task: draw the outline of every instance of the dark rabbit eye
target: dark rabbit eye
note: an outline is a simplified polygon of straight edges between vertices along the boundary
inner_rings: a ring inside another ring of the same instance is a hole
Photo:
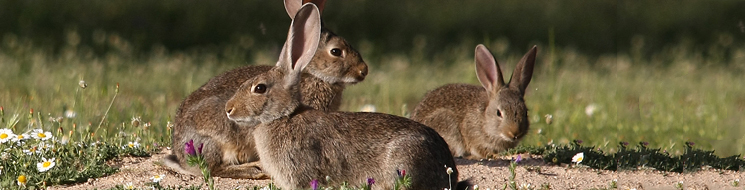
[[[255,86],[254,86],[252,90],[252,92],[262,94],[266,92],[266,85],[264,84],[259,84]]]
[[[500,110],[497,110],[497,115],[498,117],[502,117],[502,114]]]
[[[334,48],[330,50],[330,53],[333,55],[339,57],[337,56],[341,56],[342,52],[343,51],[337,48]]]

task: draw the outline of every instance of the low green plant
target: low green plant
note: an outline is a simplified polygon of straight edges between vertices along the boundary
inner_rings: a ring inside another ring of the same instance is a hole
[[[745,161],[740,155],[736,155],[725,157],[718,157],[711,151],[695,148],[695,143],[691,142],[685,142],[685,152],[680,155],[673,155],[659,148],[653,149],[648,147],[648,143],[640,142],[636,147],[629,147],[627,142],[623,142],[619,143],[618,151],[613,153],[606,153],[592,146],[585,146],[581,145],[581,141],[575,140],[572,144],[557,146],[548,145],[544,147],[532,148],[535,151],[543,150],[543,158],[545,162],[556,164],[567,164],[572,163],[572,157],[579,153],[583,153],[584,157],[581,164],[591,168],[609,170],[633,170],[639,168],[651,168],[662,171],[676,172],[680,173],[697,171],[704,167],[709,166],[716,169],[739,171],[745,168]]]

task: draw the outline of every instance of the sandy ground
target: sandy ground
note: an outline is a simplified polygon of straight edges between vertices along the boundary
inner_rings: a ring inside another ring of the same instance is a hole
[[[597,170],[584,167],[561,166],[547,165],[538,158],[530,155],[523,155],[524,161],[518,165],[516,179],[518,184],[530,184],[531,188],[539,189],[545,184],[550,184],[551,189],[578,189],[609,188],[612,180],[617,179],[618,189],[677,189],[676,184],[682,181],[685,189],[745,189],[745,183],[736,188],[731,184],[736,180],[745,180],[745,172],[724,171],[708,169],[690,173],[675,173],[641,169],[642,170],[613,172],[614,171]],[[147,158],[134,158],[128,157],[113,161],[111,164],[120,168],[120,172],[109,176],[90,180],[85,183],[67,186],[55,186],[48,189],[106,189],[132,181],[136,188],[150,188],[144,184],[151,181],[150,177],[160,174],[166,174],[165,178],[160,182],[162,186],[180,186],[199,185],[202,181],[201,177],[177,173],[169,170],[157,163],[170,151],[164,150]],[[481,189],[492,188],[500,189],[508,180],[510,173],[508,168],[509,158],[495,160],[481,161],[456,159],[457,166],[460,173],[460,179],[469,179]],[[217,189],[232,189],[267,185],[271,180],[241,180],[225,178],[216,178],[215,182]]]

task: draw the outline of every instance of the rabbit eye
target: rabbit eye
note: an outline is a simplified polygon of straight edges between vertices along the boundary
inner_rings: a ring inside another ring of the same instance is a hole
[[[502,117],[502,114],[500,110],[497,110],[497,115],[498,117]]]
[[[339,57],[337,56],[341,56],[342,52],[343,51],[337,48],[334,48],[330,50],[330,53],[333,55]]]
[[[252,90],[253,93],[257,93],[262,94],[266,92],[266,85],[264,84],[259,84],[255,86],[254,86]]]

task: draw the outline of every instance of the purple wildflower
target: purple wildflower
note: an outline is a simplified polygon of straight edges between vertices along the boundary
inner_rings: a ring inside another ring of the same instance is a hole
[[[575,140],[576,144],[581,144],[584,142],[581,140]]]
[[[197,153],[200,155],[202,155],[203,143],[200,143],[199,147],[197,149]]]
[[[630,144],[627,142],[622,142],[623,146],[627,146]]]
[[[316,179],[312,180],[310,183],[311,189],[316,190],[318,189],[319,183],[318,185],[319,181]]]
[[[646,147],[646,145],[647,147],[649,143],[647,142],[642,142],[642,145]]]
[[[196,151],[194,145],[193,139],[189,141],[190,142],[185,143],[184,151],[189,155],[196,155]],[[200,150],[201,152],[201,148],[200,146]]]
[[[367,178],[367,183],[370,188],[375,182],[376,181],[372,178]]]
[[[522,161],[522,159],[521,155],[518,154],[516,160],[515,158],[515,163],[518,163]]]
[[[404,170],[397,170],[398,177],[400,178],[405,177],[406,173],[406,171]]]
[[[685,143],[688,144],[689,146],[693,146],[696,144],[694,142],[690,141]]]

